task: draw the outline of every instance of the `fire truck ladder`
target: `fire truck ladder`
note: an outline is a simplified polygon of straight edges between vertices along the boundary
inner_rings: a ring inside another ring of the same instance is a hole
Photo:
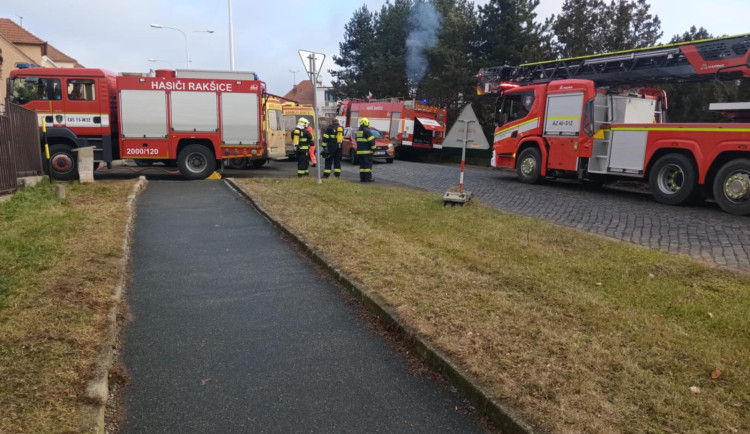
[[[714,79],[719,72],[723,72],[722,79],[740,78],[743,71],[735,67],[747,66],[747,54],[750,47],[750,34],[740,35],[609,53],[525,64],[518,66],[501,66],[481,69],[478,75],[479,85],[478,94],[498,92],[500,83],[510,83],[522,85],[541,83],[562,79],[586,79],[594,81],[601,86],[631,83],[650,83],[684,81],[702,81]],[[703,60],[696,66],[696,53]],[[721,71],[733,67],[734,71],[728,72]]]

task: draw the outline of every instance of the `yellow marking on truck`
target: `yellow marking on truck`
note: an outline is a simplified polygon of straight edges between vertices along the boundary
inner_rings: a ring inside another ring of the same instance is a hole
[[[687,132],[750,132],[750,128],[736,128],[730,127],[722,128],[712,127],[714,128],[706,127],[613,127],[611,131],[664,131]]]
[[[547,117],[547,119],[555,120],[566,119],[580,119],[580,116],[549,116],[551,117]]]
[[[539,118],[535,118],[530,120],[529,120],[513,126],[511,127],[506,128],[500,131],[496,131],[494,135],[498,135],[511,130],[518,128],[522,126],[539,120]]]

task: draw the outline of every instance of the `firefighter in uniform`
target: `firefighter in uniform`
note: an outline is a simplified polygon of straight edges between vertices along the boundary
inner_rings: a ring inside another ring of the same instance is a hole
[[[325,159],[324,179],[330,177],[332,165],[333,167],[333,171],[336,178],[340,177],[341,171],[342,141],[343,143],[343,127],[340,126],[338,120],[334,119],[331,125],[328,126],[323,136],[323,141],[322,145],[323,149],[322,155]]]
[[[310,146],[312,143],[312,135],[307,129],[309,123],[305,117],[299,119],[298,123],[292,133],[292,142],[295,148],[297,159],[298,169],[297,173],[298,177],[309,176],[309,159],[308,154]]]
[[[376,147],[375,138],[372,134],[369,128],[369,121],[366,117],[359,120],[360,128],[356,133],[357,151],[357,156],[360,162],[360,182],[373,182],[372,171],[373,153]]]

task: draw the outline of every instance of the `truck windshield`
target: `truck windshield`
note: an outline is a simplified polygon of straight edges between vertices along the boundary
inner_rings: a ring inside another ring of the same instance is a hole
[[[11,102],[22,105],[34,100],[60,100],[62,97],[61,79],[49,78],[22,77],[24,78],[13,78]]]

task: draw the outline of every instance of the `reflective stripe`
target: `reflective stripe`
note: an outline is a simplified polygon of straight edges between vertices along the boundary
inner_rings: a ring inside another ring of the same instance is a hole
[[[731,127],[723,128],[682,127],[676,127],[673,126],[669,127],[612,127],[611,131],[667,131],[680,132],[684,131],[689,132],[750,132],[750,128],[735,128]]]
[[[520,123],[511,127],[509,127],[499,131],[496,131],[494,135],[496,136],[503,133],[503,132],[511,130],[533,122],[538,121],[538,117],[528,121]]]
[[[331,170],[329,169],[324,169],[324,173],[329,174],[331,173]]]
[[[340,173],[341,171],[341,169],[334,169],[335,174],[336,173]]]
[[[360,169],[360,173],[367,173],[373,171],[370,169]]]
[[[298,149],[301,150],[308,150],[309,148],[309,146],[299,146]]]
[[[373,151],[369,150],[359,151],[358,149],[357,154],[358,155],[362,155],[373,154]]]

